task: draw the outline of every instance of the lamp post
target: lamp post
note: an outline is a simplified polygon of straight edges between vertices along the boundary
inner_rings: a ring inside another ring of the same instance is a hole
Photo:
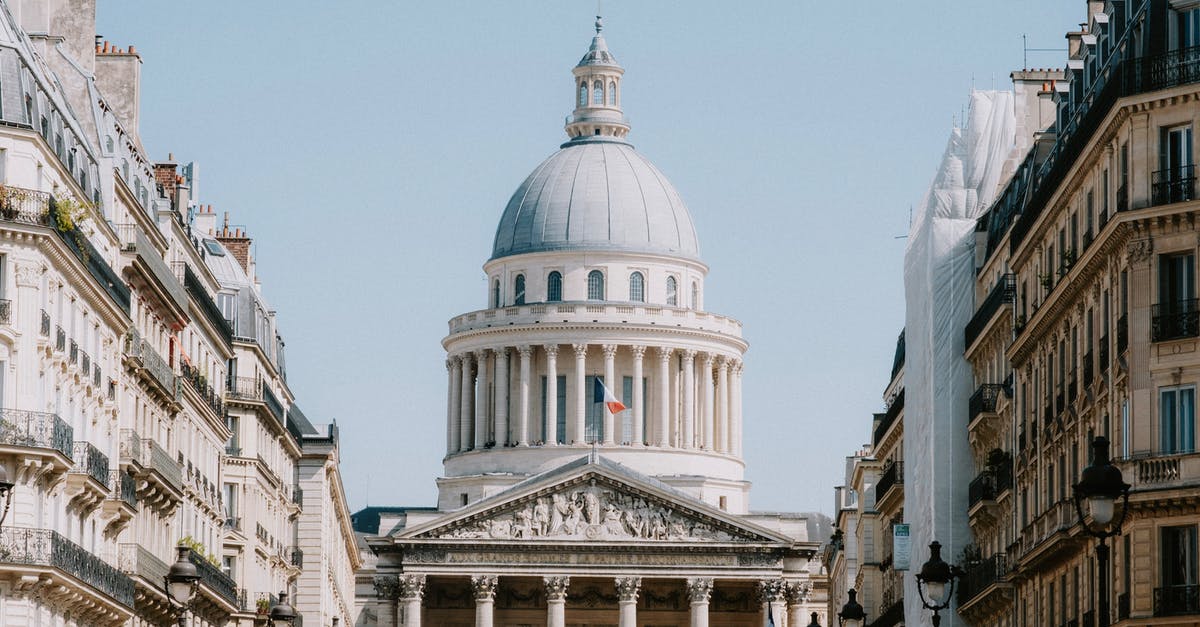
[[[1111,463],[1109,452],[1109,443],[1106,437],[1098,436],[1093,439],[1093,463],[1082,470],[1080,481],[1074,487],[1074,501],[1079,523],[1088,534],[1098,540],[1096,549],[1098,577],[1097,598],[1097,627],[1107,627],[1110,619],[1108,601],[1108,576],[1107,572],[1109,552],[1105,539],[1119,534],[1128,510],[1129,485],[1124,482],[1121,470]],[[1122,498],[1121,517],[1114,523],[1115,501]],[[1087,517],[1084,510],[1085,501],[1087,505]]]
[[[856,600],[857,591],[853,588],[851,588],[847,591],[848,601],[837,615],[839,619],[839,624],[843,627],[862,627],[865,620],[865,612],[863,608]]]
[[[940,555],[941,549],[940,543],[935,540],[929,546],[931,554],[929,560],[924,563],[920,572],[916,575],[919,595],[923,606],[933,612],[932,623],[934,627],[938,627],[940,623],[940,611],[946,609],[950,606],[954,591],[955,583],[964,574],[960,568],[944,561]]]
[[[818,612],[811,612],[811,621],[807,627],[822,627],[818,621]]]
[[[296,619],[297,615],[293,607],[287,601],[287,591],[280,591],[277,603],[270,607],[268,614],[270,625],[283,624],[291,625]]]
[[[195,596],[198,581],[200,576],[196,567],[188,558],[189,546],[177,546],[177,560],[170,568],[164,579],[164,587],[168,596],[177,606],[177,619],[179,627],[184,627],[185,623],[186,612]]]
[[[0,526],[2,526],[3,522],[6,517],[10,507],[13,494],[13,489],[15,484],[8,479],[8,475],[6,467],[0,463],[0,498],[4,502],[2,511],[0,511]]]

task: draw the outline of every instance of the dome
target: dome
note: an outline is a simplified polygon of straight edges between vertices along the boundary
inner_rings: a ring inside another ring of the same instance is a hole
[[[567,143],[537,167],[512,196],[501,218],[495,239],[492,259],[520,254],[549,251],[611,251],[662,254],[693,259],[699,259],[699,246],[691,217],[679,194],[662,173],[624,141],[608,137],[582,137]]]

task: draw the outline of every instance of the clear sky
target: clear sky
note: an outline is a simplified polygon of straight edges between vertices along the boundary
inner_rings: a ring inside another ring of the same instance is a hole
[[[516,185],[566,138],[561,123],[573,106],[572,68],[589,45],[596,6],[591,0],[500,2],[433,1],[153,2],[98,0],[98,32],[119,46],[135,45],[142,55],[141,137],[152,158],[198,162],[200,200],[250,230],[267,300],[277,309],[288,352],[289,382],[309,419],[341,426],[342,470],[352,509],[370,505],[433,505],[445,440],[446,376],[441,342],[450,317],[486,306],[485,262],[500,214]],[[710,271],[705,301],[710,310],[742,319],[750,343],[744,385],[745,453],[754,509],[832,512],[832,487],[841,482],[845,457],[870,438],[871,413],[879,411],[904,310],[901,268],[910,207],[919,204],[970,89],[1008,88],[1008,72],[1022,66],[1022,33],[1032,48],[1065,48],[1063,34],[1083,21],[1085,1],[984,0],[715,2],[606,0],[604,9],[608,46],[627,71],[622,90],[632,143],[670,178],[690,207]],[[1062,67],[1066,53],[1030,52],[1030,67]]]

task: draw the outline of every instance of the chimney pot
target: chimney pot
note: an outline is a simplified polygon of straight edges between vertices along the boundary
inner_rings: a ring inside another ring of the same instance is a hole
[[[134,46],[130,44],[129,49],[129,54],[136,54],[136,50]]]

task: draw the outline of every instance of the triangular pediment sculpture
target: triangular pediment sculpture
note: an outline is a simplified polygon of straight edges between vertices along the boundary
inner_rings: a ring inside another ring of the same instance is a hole
[[[647,542],[778,543],[791,541],[778,533],[747,523],[653,480],[645,482],[612,468],[615,464],[591,464],[550,482],[530,481],[525,489],[513,489],[431,523],[397,535],[415,539],[461,539],[572,542]]]

